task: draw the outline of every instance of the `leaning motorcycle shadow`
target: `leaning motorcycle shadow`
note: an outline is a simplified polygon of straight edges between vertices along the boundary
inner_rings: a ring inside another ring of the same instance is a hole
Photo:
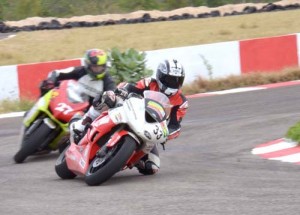
[[[144,175],[140,174],[137,170],[133,170],[125,172],[120,172],[116,174],[111,178],[107,181],[101,184],[96,186],[91,186],[93,187],[118,186],[124,184],[128,184],[128,185],[132,184],[136,185],[140,184],[139,183],[144,186],[145,182],[151,183],[158,178],[160,178],[160,176],[156,175]],[[59,178],[55,179],[55,181],[60,181],[64,183],[75,183],[76,185],[80,183],[84,186],[88,186],[84,181],[84,176],[77,176],[76,178],[68,180],[63,180]]]
[[[163,182],[174,179],[176,177],[177,173],[173,172],[167,172],[169,171],[164,172],[160,172],[156,174],[152,175],[143,175],[139,173],[137,169],[133,169],[129,171],[120,172],[115,175],[107,181],[99,186],[117,186],[121,184],[133,184],[136,186],[145,186],[145,184],[150,184]]]
[[[49,152],[51,153],[40,155],[32,155],[27,158],[24,162],[25,163],[30,163],[41,162],[54,161],[58,158],[59,154],[59,152]]]
[[[145,181],[151,180],[155,179],[155,175],[149,176],[142,175],[136,170],[132,170],[132,172],[130,173],[126,173],[126,174],[121,172],[115,175],[107,181],[101,185],[99,186],[108,186],[119,185],[124,183],[129,184],[138,184],[136,183],[141,182],[145,183]]]

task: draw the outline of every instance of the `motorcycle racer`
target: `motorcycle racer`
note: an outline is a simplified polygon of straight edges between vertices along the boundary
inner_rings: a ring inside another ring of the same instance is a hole
[[[87,124],[90,123],[100,115],[103,111],[114,107],[118,104],[116,95],[123,97],[132,92],[142,95],[145,90],[160,91],[169,97],[170,102],[173,106],[172,107],[170,117],[168,124],[169,133],[168,140],[173,139],[179,136],[181,128],[180,124],[187,111],[188,106],[188,102],[181,89],[185,76],[184,68],[177,60],[174,59],[170,60],[165,60],[159,64],[156,73],[156,78],[152,78],[150,77],[142,79],[134,84],[126,83],[121,83],[115,91],[107,91],[94,98],[93,105],[82,119],[71,122],[71,131],[75,131],[83,132]],[[155,146],[150,153],[144,156],[136,166],[138,168],[139,172],[145,175],[150,175],[154,174],[159,170],[160,162],[157,146]],[[70,132],[72,136],[74,132]]]
[[[41,96],[53,88],[59,85],[60,81],[65,80],[73,79],[78,80],[79,84],[81,85],[81,89],[83,93],[89,96],[90,100],[90,104],[92,104],[93,99],[104,91],[113,90],[115,89],[115,83],[113,79],[107,70],[107,53],[100,49],[90,49],[85,52],[84,57],[84,65],[76,67],[71,67],[50,72],[47,79],[41,82],[40,87]]]

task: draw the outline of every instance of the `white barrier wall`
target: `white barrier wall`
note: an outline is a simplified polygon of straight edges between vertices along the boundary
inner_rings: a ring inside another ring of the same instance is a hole
[[[18,81],[17,66],[13,65],[11,66],[1,66],[0,69],[0,89],[1,91],[0,96],[0,100],[7,99],[18,99],[19,97],[19,88]]]
[[[236,41],[232,42],[227,42],[211,44],[192,46],[175,48],[165,49],[150,51],[146,51],[147,57],[147,67],[148,67],[155,71],[159,62],[167,58],[175,58],[181,62],[184,66],[186,74],[185,84],[192,82],[196,78],[200,76],[206,78],[214,78],[225,77],[229,75],[238,75],[241,73],[239,57],[239,43]]]
[[[184,65],[186,73],[186,78],[184,84],[190,83],[198,77],[202,77],[207,79],[212,78],[222,78],[231,75],[239,75],[248,73],[264,71],[269,72],[279,71],[284,68],[300,66],[300,33],[273,37],[252,39],[248,40],[225,42],[210,44],[165,49],[146,51],[146,66],[155,71],[159,62],[167,58],[176,58]],[[0,90],[1,88],[0,100],[6,98],[15,99],[28,97],[31,94],[33,99],[38,96],[39,92],[37,87],[42,79],[46,77],[49,71],[68,67],[82,65],[82,60],[78,59],[71,60],[51,62],[6,66],[0,66]]]

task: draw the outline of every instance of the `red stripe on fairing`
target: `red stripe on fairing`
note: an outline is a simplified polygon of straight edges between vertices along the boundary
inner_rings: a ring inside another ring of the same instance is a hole
[[[80,66],[82,62],[78,59],[74,59],[76,60],[59,61],[51,62],[46,62],[30,64],[26,64],[18,65],[17,68],[18,73],[19,91],[20,99],[36,99],[40,95],[39,88],[40,82],[46,78],[47,78],[49,72],[56,69],[63,69],[69,67],[76,66]]]
[[[293,67],[298,66],[297,41],[297,35],[288,35],[284,36],[276,37],[254,39],[250,40],[240,41],[240,52],[241,70],[242,74],[244,73],[259,72],[267,72],[278,71],[283,69],[287,67]]]
[[[274,158],[285,156],[292,155],[296,153],[299,153],[300,151],[300,147],[296,146],[291,148],[290,148],[277,151],[263,154],[260,154],[261,157],[269,159]]]

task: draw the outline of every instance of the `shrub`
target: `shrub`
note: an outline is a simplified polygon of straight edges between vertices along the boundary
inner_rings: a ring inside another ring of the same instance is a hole
[[[290,139],[299,143],[300,141],[300,122],[297,123],[288,129],[287,133],[286,134],[286,138]]]
[[[109,58],[111,62],[110,74],[112,75],[116,82],[118,84],[122,82],[128,82],[133,83],[145,77],[150,76],[152,75],[153,71],[149,69],[147,69],[145,63],[146,63],[146,59],[145,58],[146,54],[143,52],[139,52],[134,49],[131,48],[126,50],[127,51],[122,52],[117,48],[112,48],[109,52]]]

